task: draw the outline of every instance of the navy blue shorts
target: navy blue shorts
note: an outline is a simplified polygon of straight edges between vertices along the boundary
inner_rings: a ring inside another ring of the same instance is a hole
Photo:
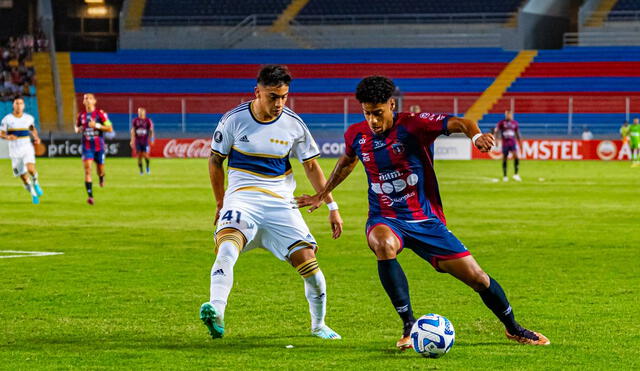
[[[442,260],[448,260],[461,258],[471,254],[456,236],[438,219],[430,219],[422,221],[408,221],[391,218],[381,217],[370,217],[367,222],[366,227],[366,232],[367,236],[374,227],[381,224],[389,227],[399,240],[401,244],[401,250],[406,247],[412,250],[418,255],[432,264],[437,271],[442,272],[438,267],[438,262]]]
[[[502,146],[502,152],[504,157],[508,156],[510,152],[518,153],[517,152],[517,148],[516,144],[512,144],[514,145],[510,145]]]
[[[83,147],[82,155],[82,159],[85,160],[92,160],[96,162],[96,164],[103,164],[105,159],[105,151],[103,150],[99,151],[95,151],[90,149],[84,149]]]
[[[143,152],[149,152],[149,146],[147,145],[137,144],[136,142],[136,150],[138,153]]]

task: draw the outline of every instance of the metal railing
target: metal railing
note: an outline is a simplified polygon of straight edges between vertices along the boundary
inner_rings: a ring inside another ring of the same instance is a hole
[[[226,48],[230,48],[243,40],[247,37],[251,36],[255,31],[257,23],[257,19],[255,15],[249,15],[235,26],[223,34],[224,46]]]
[[[563,45],[566,46],[617,46],[631,46],[640,45],[640,32],[634,31],[612,31],[590,32],[579,32],[565,33],[563,36]]]
[[[299,24],[312,25],[350,25],[383,24],[424,24],[477,23],[486,24],[505,23],[517,14],[513,12],[505,13],[436,13],[414,14],[365,14],[343,15],[298,15],[295,19]],[[244,20],[248,16],[241,15],[237,16],[143,16],[140,23],[145,26],[235,26]],[[271,25],[277,18],[279,14],[252,14],[256,21],[256,25]]]
[[[486,131],[493,127],[506,109],[515,111],[515,118],[523,117],[521,124],[524,135],[578,135],[586,124],[596,134],[616,135],[622,121],[634,119],[633,112],[640,112],[640,96],[568,96],[564,95],[530,96],[513,95],[501,98],[493,107],[490,116],[485,116],[480,123],[481,128]],[[109,113],[117,131],[121,133],[127,132],[131,121],[135,116],[138,107],[145,107],[149,115],[156,123],[156,130],[159,135],[210,135],[222,113],[229,111],[242,102],[253,99],[251,94],[240,96],[193,97],[121,96],[99,96],[99,106]],[[332,133],[342,133],[346,127],[363,119],[361,106],[352,95],[328,96],[296,96],[294,92],[286,104],[300,115],[315,134]],[[406,95],[398,98],[399,108],[402,112],[413,110],[444,113],[463,116],[479,96],[451,95]],[[597,122],[583,115],[600,111],[603,116],[602,122]],[[532,116],[524,117],[522,111],[539,114],[552,113],[546,117],[539,115],[539,120]],[[171,112],[171,114],[158,114],[158,112]],[[128,107],[125,113],[121,107]]]

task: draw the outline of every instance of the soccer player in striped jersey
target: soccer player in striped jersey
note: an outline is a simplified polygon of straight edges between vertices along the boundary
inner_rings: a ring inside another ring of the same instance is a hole
[[[304,221],[292,197],[296,185],[289,160],[293,157],[302,163],[306,176],[317,192],[325,186],[325,177],[316,159],[320,153],[317,145],[305,124],[299,116],[285,106],[289,91],[291,77],[286,67],[278,65],[269,65],[262,68],[258,76],[254,100],[240,105],[223,116],[213,134],[209,164],[210,179],[217,204],[215,220],[217,225],[215,236],[217,255],[211,271],[210,300],[201,305],[200,316],[213,339],[223,337],[225,330],[224,314],[233,283],[234,267],[240,253],[256,248],[264,248],[281,260],[290,263],[302,277],[311,316],[311,335],[326,339],[341,339],[340,335],[325,324],[326,302],[327,298],[325,278],[316,259],[317,243]],[[333,238],[338,238],[342,230],[342,220],[331,194],[327,193],[323,200],[329,208],[329,219],[333,232]],[[225,191],[225,173],[222,162],[228,158],[228,185]]]
[[[410,330],[415,320],[410,301],[407,279],[396,257],[406,246],[440,272],[448,273],[465,283],[479,294],[485,304],[505,326],[507,338],[526,344],[545,345],[550,341],[541,334],[525,329],[516,322],[512,309],[501,286],[482,270],[465,246],[447,228],[433,163],[433,142],[439,135],[460,132],[465,134],[479,150],[487,153],[495,143],[492,134],[482,134],[474,121],[442,114],[426,113],[394,113],[395,101],[392,97],[395,86],[390,79],[380,76],[371,76],[362,80],[357,87],[356,97],[361,104],[366,120],[350,126],[345,133],[345,153],[338,161],[323,190],[312,196],[305,195],[296,198],[300,207],[311,206],[310,211],[316,209],[327,195],[350,174],[359,159],[363,164],[369,183],[369,215],[366,232],[369,247],[377,257],[379,278],[403,323],[403,333],[396,346],[401,349],[411,347]]]
[[[32,198],[32,203],[39,204],[39,198],[43,193],[38,181],[38,175],[35,165],[35,154],[34,147],[30,139],[30,133],[34,139],[34,143],[39,144],[40,140],[34,121],[34,117],[24,112],[25,106],[24,98],[19,97],[13,100],[13,112],[6,115],[2,120],[0,124],[0,138],[4,139],[9,141],[9,155],[11,160],[14,176],[20,177],[23,182],[25,188],[30,194]]]
[[[82,133],[81,145],[82,149],[82,158],[84,166],[85,178],[85,186],[88,196],[87,203],[93,206],[94,202],[92,188],[92,179],[91,174],[92,162],[96,162],[100,188],[104,186],[105,168],[105,143],[103,133],[113,131],[112,124],[103,110],[96,109],[96,105],[97,101],[94,94],[88,93],[83,95],[83,103],[86,109],[78,115],[75,128],[76,133]]]
[[[152,120],[146,116],[146,109],[143,107],[138,107],[138,117],[134,118],[131,125],[131,140],[130,145],[136,151],[140,176],[143,175],[143,168],[142,159],[145,158],[146,172],[149,176],[150,172],[150,164],[149,155],[150,145],[152,145],[154,141],[154,129]]]

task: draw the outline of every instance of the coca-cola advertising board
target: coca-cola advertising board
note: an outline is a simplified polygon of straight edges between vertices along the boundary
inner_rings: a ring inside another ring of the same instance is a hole
[[[211,139],[205,139],[181,138],[179,139],[156,139],[154,143],[151,147],[150,153],[152,157],[177,158],[207,158],[211,152]]]
[[[564,140],[543,139],[539,140],[522,140],[522,148],[518,147],[518,153],[520,158],[532,160],[629,160],[631,155],[631,151],[628,143],[624,143],[619,140]],[[472,159],[502,159],[502,155],[501,148],[497,147],[488,153],[482,153],[473,147],[472,155]]]

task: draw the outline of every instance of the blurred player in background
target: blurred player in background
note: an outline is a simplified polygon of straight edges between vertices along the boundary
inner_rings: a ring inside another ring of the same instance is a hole
[[[312,196],[305,195],[296,198],[300,207],[311,206],[309,212],[319,207],[323,199],[351,173],[359,159],[363,164],[369,183],[369,216],[366,226],[368,245],[377,257],[380,281],[403,323],[403,333],[396,345],[400,350],[411,347],[410,330],[415,321],[410,301],[408,281],[396,257],[405,246],[432,264],[437,271],[448,273],[460,280],[477,292],[485,304],[505,326],[507,338],[521,343],[539,345],[549,344],[549,340],[541,334],[527,330],[517,323],[504,291],[496,281],[484,272],[464,245],[447,229],[433,163],[433,143],[438,135],[461,132],[466,135],[481,152],[488,152],[495,143],[492,134],[482,134],[474,121],[444,114],[422,113],[418,115],[407,113],[394,113],[395,101],[392,97],[394,83],[386,77],[372,76],[362,79],[357,88],[356,97],[361,104],[366,120],[350,126],[345,133],[345,153],[338,161],[323,190]]]
[[[640,166],[640,157],[639,159],[640,151],[640,118],[634,118],[633,123],[629,128],[629,134],[630,146],[632,154],[632,166],[635,167]]]
[[[150,145],[153,145],[154,139],[154,129],[152,120],[146,116],[146,109],[141,106],[138,110],[138,117],[134,118],[131,125],[131,140],[130,145],[137,153],[139,171],[140,175],[144,175],[143,170],[142,159],[145,158],[146,169],[146,173],[150,175],[150,162],[149,157]]]
[[[519,158],[517,149],[521,146],[521,139],[518,122],[513,119],[513,113],[508,110],[505,113],[505,119],[498,122],[494,132],[496,136],[496,139],[501,138],[503,159],[502,163],[503,175],[503,181],[508,181],[509,179],[507,175],[507,162],[510,152],[513,156],[514,162],[514,170],[513,180],[520,181],[522,180],[519,174]]]
[[[29,134],[33,136],[35,145],[41,143],[35,124],[33,116],[24,112],[25,106],[24,98],[19,97],[13,100],[13,112],[5,116],[0,123],[0,138],[4,139],[9,141],[9,155],[11,160],[14,176],[20,177],[23,182],[25,188],[31,195],[33,204],[39,204],[39,198],[43,193],[38,181],[38,175],[35,165],[35,154],[34,147],[31,142]]]
[[[298,115],[285,106],[288,96],[291,77],[287,68],[279,65],[267,65],[259,72],[254,100],[242,104],[225,114],[219,122],[212,139],[212,151],[209,162],[210,179],[217,204],[215,220],[217,227],[215,235],[217,254],[211,273],[210,300],[201,306],[200,316],[213,338],[221,338],[225,332],[224,315],[233,281],[233,270],[240,253],[259,247],[265,248],[281,260],[289,262],[295,268],[302,278],[311,316],[311,334],[324,339],[341,339],[339,335],[325,324],[326,302],[326,285],[325,278],[316,260],[317,245],[295,204],[293,193],[296,185],[288,158],[295,158],[302,163],[306,176],[316,191],[320,191],[327,182],[316,158],[321,154],[307,127]],[[338,238],[342,231],[342,222],[337,205],[327,192],[321,201],[326,202],[329,209],[329,219],[333,232],[333,238]],[[225,175],[223,163],[228,156],[228,185],[225,191]]]
[[[99,183],[100,187],[104,187],[105,167],[105,142],[103,136],[105,132],[110,132],[113,130],[112,125],[106,113],[102,110],[95,109],[97,101],[94,94],[88,93],[83,95],[83,103],[86,109],[78,115],[75,128],[76,133],[82,133],[82,138],[81,142],[82,150],[82,158],[84,166],[85,180],[85,186],[88,196],[87,203],[93,206],[94,202],[92,188],[91,168],[94,161],[97,165],[97,171],[99,178]]]
[[[629,129],[630,129],[629,125],[627,121],[626,120],[620,128],[620,134],[622,142],[623,145],[629,142]]]

